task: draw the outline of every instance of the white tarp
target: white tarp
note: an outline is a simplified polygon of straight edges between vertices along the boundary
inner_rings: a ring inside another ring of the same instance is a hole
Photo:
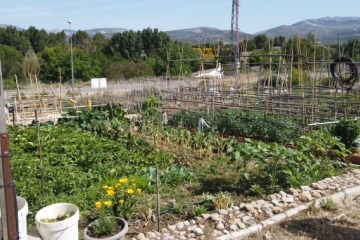
[[[105,78],[92,78],[91,81],[91,85],[92,89],[96,89],[107,88],[107,79]]]

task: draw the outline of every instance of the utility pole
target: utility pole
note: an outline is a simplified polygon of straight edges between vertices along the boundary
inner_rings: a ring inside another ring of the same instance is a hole
[[[72,94],[74,98],[74,78],[73,63],[73,53],[72,34],[71,32],[70,41],[70,45],[71,61],[71,82]],[[70,27],[70,31],[71,31],[71,27],[72,21],[69,20],[68,22]]]
[[[1,215],[1,219],[3,234],[3,240],[15,240],[19,239],[18,217],[16,196],[15,189],[15,185],[10,165],[10,144],[9,135],[6,129],[5,106],[5,101],[4,97],[1,61],[0,62],[0,197]]]
[[[232,6],[231,27],[230,38],[231,52],[231,56],[235,58],[235,62],[236,78],[236,83],[239,84],[239,78],[240,58],[240,52],[239,45],[240,39],[239,20],[239,16],[240,0],[232,0]]]

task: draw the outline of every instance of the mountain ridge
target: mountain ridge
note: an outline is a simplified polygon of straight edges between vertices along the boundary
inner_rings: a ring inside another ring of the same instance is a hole
[[[318,40],[323,42],[346,41],[351,38],[360,37],[360,17],[338,17],[340,16],[331,17],[327,16],[327,17],[312,19],[306,19],[290,25],[282,25],[267,29],[251,34],[240,31],[240,41],[254,38],[256,35],[263,34],[271,38],[279,36],[283,36],[288,39],[293,37],[299,33],[301,37],[305,37],[310,33],[314,34]],[[230,42],[230,30],[222,30],[211,27],[195,27],[193,28],[163,31],[165,33],[174,41],[189,43],[194,44],[211,43],[219,41],[222,41],[226,43]],[[119,28],[93,28],[95,29],[82,30],[93,36],[97,33],[102,33],[105,37],[110,37],[115,33],[128,31],[131,29]],[[69,36],[77,31],[64,28],[64,32]],[[63,30],[56,29],[48,32],[55,32]],[[0,27],[5,27],[6,25],[0,23]]]

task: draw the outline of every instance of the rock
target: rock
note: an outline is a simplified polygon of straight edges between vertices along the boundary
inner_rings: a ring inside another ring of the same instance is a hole
[[[241,229],[245,229],[246,227],[246,225],[242,222],[237,222],[238,227]]]
[[[257,199],[256,204],[261,206],[262,205],[266,203],[266,201],[261,199],[259,200],[258,201]]]
[[[176,228],[181,230],[182,229],[184,228],[184,223],[183,222],[179,222],[176,224]]]
[[[152,238],[156,238],[156,234],[153,232],[147,232],[146,235],[146,237],[151,239]]]
[[[295,201],[293,196],[292,195],[288,195],[283,197],[282,198],[281,200],[286,203],[291,203]]]
[[[282,208],[280,207],[274,206],[276,207],[273,207],[272,211],[276,214],[283,212]]]
[[[296,194],[296,196],[299,195],[299,191],[297,189],[291,188],[289,189],[289,193],[295,197]]]
[[[309,202],[314,199],[312,198],[314,197],[312,197],[310,192],[309,191],[306,191],[302,192],[299,196],[299,200],[303,202]]]
[[[312,189],[308,186],[301,186],[301,190],[304,191],[309,191]]]
[[[136,237],[137,240],[143,240],[147,237],[142,233],[139,233]]]
[[[315,191],[311,192],[311,193],[314,198],[320,198],[321,196],[321,194],[319,192]]]
[[[253,218],[249,216],[246,216],[242,217],[241,221],[245,223],[247,223],[253,220]]]
[[[278,198],[273,194],[272,194],[268,196],[268,200],[272,201],[273,200],[277,200]]]
[[[204,234],[203,230],[199,227],[196,228],[192,231],[198,236],[200,236]]]
[[[219,214],[223,215],[227,215],[228,213],[228,211],[224,209],[220,209],[219,212]]]
[[[277,200],[272,200],[271,203],[275,206],[281,207],[283,205]]]
[[[280,191],[279,193],[281,196],[282,197],[286,197],[287,195],[284,191]]]
[[[231,208],[235,211],[241,210],[240,209],[240,208],[236,206],[234,206]]]
[[[261,210],[266,216],[271,217],[273,216],[273,212],[271,208],[267,207],[262,207]]]
[[[231,229],[229,230],[235,231],[239,230],[238,229],[237,225],[233,224],[231,224],[229,228]]]
[[[205,218],[205,220],[211,217],[211,215],[209,214],[203,214],[200,216],[202,216],[204,220]]]
[[[326,190],[328,187],[326,183],[319,182],[317,183],[312,183],[311,186],[313,189],[318,190]]]
[[[211,213],[211,220],[215,221],[219,221],[219,215],[217,213],[213,213],[212,215]]]
[[[172,231],[176,230],[176,225],[170,225],[169,227],[168,225],[168,229],[170,229]]]
[[[253,205],[251,204],[246,204],[244,208],[245,208],[246,211],[250,212],[254,212],[255,210]]]
[[[218,230],[222,230],[226,228],[225,227],[223,223],[221,222],[220,222],[216,225],[216,229]]]

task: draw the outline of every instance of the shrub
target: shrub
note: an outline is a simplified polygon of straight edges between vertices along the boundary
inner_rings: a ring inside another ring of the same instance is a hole
[[[347,148],[350,148],[355,146],[354,142],[356,139],[360,134],[360,126],[359,122],[356,119],[344,118],[339,121],[339,123],[335,126],[334,131],[334,135],[340,137],[341,141],[344,143]]]

